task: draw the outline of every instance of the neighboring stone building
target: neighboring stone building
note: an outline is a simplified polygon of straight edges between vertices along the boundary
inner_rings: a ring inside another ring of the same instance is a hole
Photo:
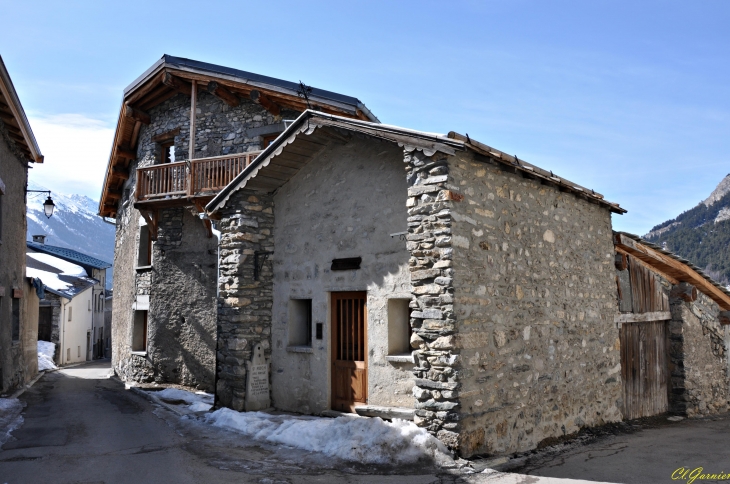
[[[47,254],[81,267],[85,272],[86,277],[96,282],[85,297],[91,298],[91,325],[88,336],[89,344],[85,346],[84,359],[89,360],[102,358],[106,357],[104,351],[105,341],[110,335],[110,328],[105,328],[105,301],[107,270],[113,266],[109,263],[68,248],[45,244],[45,235],[35,235],[32,242],[28,240],[27,247],[29,252]],[[59,326],[58,321],[63,310],[58,299],[61,295],[53,295],[40,302],[40,321],[51,321],[50,327],[51,339],[44,340],[59,344],[58,332]]]
[[[334,409],[386,415],[415,413],[414,420],[464,455],[511,452],[533,448],[541,441],[621,419],[621,387],[618,339],[611,214],[625,211],[596,193],[458,134],[435,135],[307,111],[206,207],[211,218],[221,219],[217,403],[241,410],[247,406],[247,362],[255,348],[262,347],[271,362],[271,402],[277,408],[314,414]]]
[[[295,118],[309,106],[322,111],[376,121],[363,104],[354,98],[234,69],[169,56],[165,56],[126,89],[99,208],[100,215],[115,217],[117,225],[115,259],[112,359],[114,370],[126,381],[174,382],[209,390],[214,388],[216,356],[216,292],[218,240],[209,221],[201,218],[204,205],[239,173],[267,144],[284,130],[288,121]]]
[[[624,416],[630,419],[670,411],[676,414],[691,416],[725,412],[730,409],[730,383],[727,353],[730,337],[730,293],[690,263],[657,246],[630,234],[614,233],[620,314],[614,319],[620,326],[622,369],[622,379],[624,383]]]
[[[25,273],[25,240],[27,227],[26,212],[28,172],[30,163],[43,163],[43,158],[11,80],[3,62],[0,57],[0,395],[28,383],[37,373],[37,316],[38,298]]]

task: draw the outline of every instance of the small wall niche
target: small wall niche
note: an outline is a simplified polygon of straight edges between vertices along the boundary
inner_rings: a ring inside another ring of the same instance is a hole
[[[288,346],[312,346],[312,299],[291,299],[289,303],[288,342]]]
[[[399,355],[410,354],[411,350],[410,345],[410,339],[411,335],[409,299],[388,299],[388,355]]]
[[[146,352],[147,348],[148,311],[144,310],[134,311],[133,324],[132,351]]]

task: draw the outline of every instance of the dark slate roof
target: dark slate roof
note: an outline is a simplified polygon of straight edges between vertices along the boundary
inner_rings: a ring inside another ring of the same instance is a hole
[[[300,88],[298,83],[293,82],[214,64],[164,54],[163,57],[123,90],[125,96],[147,80],[151,74],[166,66],[183,70],[218,76],[222,76],[241,83],[253,85],[268,86],[274,87],[295,95]],[[372,121],[378,121],[374,114],[357,98],[313,87],[309,96],[313,100],[322,100],[349,105],[364,112]]]
[[[50,288],[46,285],[44,285],[44,290],[50,293],[70,299],[72,299],[79,294],[98,283],[95,279],[89,278],[80,278],[71,276],[59,275],[58,278],[63,281],[71,284],[71,287],[61,291]],[[42,276],[41,278],[40,277],[42,283]]]
[[[84,266],[89,266],[98,269],[105,269],[110,268],[112,264],[81,253],[71,249],[38,243],[30,241],[26,241],[27,247],[38,252],[44,253],[58,257],[69,262]]]

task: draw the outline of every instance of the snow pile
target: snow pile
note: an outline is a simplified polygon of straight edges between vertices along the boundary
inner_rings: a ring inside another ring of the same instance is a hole
[[[53,343],[39,340],[37,343],[38,363],[38,370],[41,371],[45,370],[58,369],[53,360],[55,349],[55,344]]]
[[[310,451],[318,452],[345,460],[371,464],[407,464],[429,459],[441,464],[454,463],[445,445],[412,422],[395,419],[390,423],[378,418],[339,417],[334,419],[285,415],[273,415],[261,412],[250,412],[240,413],[226,408],[222,408],[208,415],[205,419],[213,425],[238,431],[256,440],[285,445]]]
[[[166,403],[178,405],[182,404],[187,406],[188,409],[192,411],[209,411],[213,404],[213,395],[203,392],[197,392],[193,393],[188,391],[172,388],[168,388],[160,391],[150,392],[150,393]]]
[[[17,399],[13,398],[0,398],[0,447],[10,438],[10,433],[24,423],[21,414],[24,405]]]

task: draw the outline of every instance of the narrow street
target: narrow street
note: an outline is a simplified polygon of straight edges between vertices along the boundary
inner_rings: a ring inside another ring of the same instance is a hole
[[[108,378],[109,360],[83,365],[46,374],[19,398],[27,405],[23,413],[24,424],[12,433],[13,439],[5,443],[0,451],[0,483],[137,483],[141,482],[172,483],[229,482],[282,483],[315,482],[399,483],[462,482],[461,478],[447,474],[437,475],[436,469],[399,467],[393,468],[356,465],[298,450],[252,443],[238,434],[206,425],[191,419],[183,419],[165,409],[156,406],[134,392],[126,390],[118,380]]]

